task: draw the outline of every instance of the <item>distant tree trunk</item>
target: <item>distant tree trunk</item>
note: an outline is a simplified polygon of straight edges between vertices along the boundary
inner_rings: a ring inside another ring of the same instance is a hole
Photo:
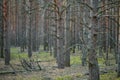
[[[48,14],[50,14],[48,21],[48,26],[49,24],[48,31],[48,49],[50,53],[51,57],[52,55],[52,34],[51,36],[52,32],[51,29],[52,31],[52,24],[53,22],[51,18],[52,16],[53,15],[49,13],[51,13],[49,10]]]
[[[58,37],[54,36],[54,58],[58,57],[57,56],[57,38]],[[53,28],[55,28],[54,33],[55,36],[57,33],[57,13],[55,11],[54,13],[55,18],[54,23],[55,27]],[[56,6],[54,10],[57,10]],[[56,0],[53,1],[56,3]]]
[[[32,56],[32,19],[33,21],[32,16],[32,10],[31,12],[32,8],[32,0],[29,0],[29,5],[30,3],[29,7],[30,5],[29,10],[30,10],[29,13],[29,22],[28,35],[28,45],[27,43],[28,47],[28,57],[31,58]]]
[[[71,45],[75,45],[76,43],[75,32],[76,30],[75,31],[76,25],[76,20],[75,15],[76,17],[75,8],[76,10],[75,6],[73,7],[71,7]],[[73,46],[72,49],[72,53],[75,53],[76,49],[75,51],[76,47],[77,46]],[[75,4],[74,1],[71,1],[71,2]]]
[[[36,38],[36,42],[35,45],[36,43],[35,47],[35,51],[38,51],[39,49],[39,38],[38,40],[39,33],[38,35],[39,31],[39,24],[38,26],[39,22],[39,10],[36,10],[35,13],[35,28],[36,34],[35,32],[36,36],[35,40]],[[35,5],[36,7],[36,4],[38,9],[39,9],[39,5],[37,4],[39,4],[36,0]]]
[[[54,36],[54,58],[58,57],[57,56],[57,38],[58,37]],[[57,24],[55,23],[55,33],[53,34],[57,34]],[[54,21],[56,22],[58,21]]]
[[[117,54],[118,58],[117,56],[118,59],[115,59],[119,61],[117,61],[118,65],[117,72],[117,77],[120,77],[120,17],[118,17],[117,22],[118,20],[117,29],[117,47],[116,45],[117,50]],[[116,15],[120,16],[120,8],[119,6],[117,12],[118,10],[118,14]]]
[[[96,50],[97,33],[96,29],[98,25],[97,23],[98,23],[97,17],[98,18],[96,14],[97,13],[98,1],[99,0],[91,0],[91,3],[90,1],[92,8],[93,6],[93,11],[92,9],[90,13],[91,21],[89,29],[89,36],[88,34],[89,42],[88,49],[89,55],[88,53],[89,57],[88,55],[89,67],[89,80],[100,80],[99,73],[99,69],[97,57],[97,54],[95,50]]]
[[[120,77],[120,46],[119,44],[118,46],[118,50],[119,48],[118,53],[118,64],[117,73],[117,77]],[[120,40],[119,43],[120,44]]]
[[[25,9],[26,1],[24,0],[22,0],[22,5],[21,9],[22,7],[21,12],[21,24],[22,22],[21,26],[22,24],[21,29],[21,34],[20,32],[21,36],[20,42],[21,44],[20,43],[21,52],[24,52],[26,47],[26,13]]]
[[[49,42],[49,38],[48,34],[49,36],[48,30],[49,32],[49,17],[50,15],[48,10],[45,10],[44,13],[44,28],[43,26],[44,31],[44,35],[43,39],[44,37],[43,45],[44,51],[48,51],[49,49],[49,45],[48,40]],[[44,0],[44,4],[48,4],[49,2],[50,1]],[[48,7],[48,9],[49,9],[49,8]]]
[[[15,7],[16,5],[15,12],[15,16],[16,20],[15,18],[16,25],[14,26],[16,26],[15,35],[15,46],[18,46],[18,30],[19,32],[18,28],[19,24],[18,26],[19,19],[18,21],[19,8],[17,7],[19,7],[19,3],[18,0],[15,0]]]
[[[119,56],[120,56],[120,41],[119,41],[120,40],[119,38],[120,38],[120,34],[119,34],[120,33],[120,17],[117,17],[116,20],[117,21],[117,26],[115,32],[117,32],[115,33],[116,34],[116,44],[115,44],[115,59],[116,59],[116,63],[118,63],[120,61],[120,59],[119,59],[120,57]],[[120,16],[120,7],[115,8],[117,9],[117,12],[116,13],[117,16]],[[120,67],[120,64],[119,64],[119,67]],[[119,74],[120,75],[120,73]],[[118,58],[119,57],[119,58]],[[118,59],[119,59],[119,60]],[[120,71],[120,70],[119,70]],[[119,77],[120,77],[120,76]]]
[[[48,51],[48,15],[49,15],[47,10],[45,10],[44,21],[44,42],[43,47],[44,45],[44,51]]]
[[[69,50],[70,44],[70,40],[71,42],[70,35],[70,6],[66,11],[66,16],[65,14],[66,18],[65,21],[66,19],[65,28],[65,33],[64,31],[65,35],[65,54],[64,52],[65,56],[65,65],[66,67],[70,67],[70,48]],[[69,2],[68,0],[67,3]]]
[[[58,57],[57,56],[57,38],[58,37],[54,36],[54,58]],[[57,33],[57,21],[55,20],[54,22],[55,27],[54,25],[55,30],[54,31],[54,35],[58,34]],[[55,17],[55,18],[56,20],[57,19],[57,17],[56,13],[54,13]]]
[[[102,57],[103,56],[102,49],[102,40],[101,40],[103,35],[102,32],[103,28],[101,27],[103,27],[101,23],[102,22],[102,18],[100,18],[98,24],[98,31],[99,29],[98,33],[99,32],[98,36],[98,40],[99,52],[99,57]],[[103,6],[103,2],[102,5],[100,6]],[[102,9],[101,8],[101,10],[102,10]],[[102,13],[101,12],[101,14],[102,14]]]
[[[86,45],[88,41],[88,28],[87,30],[86,25],[82,25],[84,26],[80,29],[82,29],[81,35],[82,45],[81,43],[82,47],[81,50],[82,48],[82,66],[85,66],[86,64],[87,52]],[[81,8],[82,12],[83,16],[82,14],[83,18],[83,23],[86,24],[88,23],[86,22],[89,22],[88,16],[91,14],[87,12],[89,12],[89,9],[86,7],[81,7],[82,9]],[[85,0],[84,1],[84,3],[89,4],[87,3],[90,3]]]
[[[33,20],[32,31],[32,49],[35,53],[37,50],[37,30],[36,21],[36,17],[37,13],[36,15],[37,11],[36,9],[36,11],[32,11],[32,16],[31,16]],[[33,8],[37,8],[36,1],[33,1],[32,9]]]
[[[18,47],[22,46],[20,45],[21,43],[21,34],[22,36],[21,32],[22,28],[22,24],[21,20],[22,22],[21,15],[22,17],[21,12],[21,10],[22,0],[16,0],[16,4],[18,7],[16,9],[16,16],[17,24],[16,37],[16,46]]]
[[[8,19],[9,21],[8,16],[9,18],[8,14],[9,16],[8,11],[10,10],[9,6],[8,2],[9,4],[8,0],[4,0],[3,3],[4,5],[3,6],[4,10],[3,8],[4,12],[4,16],[3,14],[4,20],[4,36],[5,34],[4,41],[4,45],[5,59],[5,65],[9,65],[10,63],[10,34],[9,36],[10,28],[9,22]]]
[[[106,16],[105,19],[105,24],[106,32],[105,30],[106,34],[106,44],[105,53],[106,51],[105,60],[106,58],[105,64],[108,65],[109,64],[108,59],[108,55],[109,43],[109,16]],[[108,10],[107,10],[106,10],[105,14],[108,15],[109,15]],[[106,3],[108,3],[108,0],[106,0]],[[108,8],[108,4],[106,7],[106,9]]]
[[[3,55],[4,51],[4,31],[3,18],[3,0],[0,0],[0,5],[1,3],[0,8],[0,57],[3,58],[4,58],[4,53]]]

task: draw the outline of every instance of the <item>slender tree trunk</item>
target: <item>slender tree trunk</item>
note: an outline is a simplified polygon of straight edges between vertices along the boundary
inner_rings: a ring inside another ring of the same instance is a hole
[[[83,25],[81,39],[82,37],[83,42],[82,40],[82,49],[81,47],[82,51],[82,66],[85,66],[86,64],[87,53],[87,49],[85,48],[88,41],[88,28],[87,30],[86,25]],[[82,12],[83,16],[82,14],[83,18],[83,23],[86,24],[87,24],[88,21],[89,23],[89,20],[87,16],[91,15],[87,12],[89,12],[89,9],[86,7],[82,7],[82,9],[81,9],[83,13]],[[84,3],[88,4],[86,3],[89,3],[85,0]]]
[[[45,10],[44,21],[44,42],[43,47],[44,45],[44,51],[48,51],[48,15],[49,15],[47,10]],[[47,16],[47,17],[46,18],[46,16]]]
[[[70,35],[70,6],[66,11],[66,17],[65,21],[66,19],[65,30],[65,65],[66,67],[70,67],[70,48],[69,50],[70,44],[70,40],[71,42]],[[69,2],[68,0],[67,4]]]
[[[57,56],[57,38],[58,37],[54,36],[54,58],[58,57]],[[55,32],[54,30],[55,34],[54,32],[55,36],[57,33],[57,21],[55,20],[54,22],[55,26]],[[56,13],[54,13],[55,17],[55,19],[57,19],[57,17]]]
[[[28,35],[28,57],[31,58],[32,56],[32,11],[31,13],[32,7],[32,0],[29,0],[30,7],[29,10],[30,10],[29,17],[29,22]]]
[[[39,49],[39,38],[38,40],[39,32],[39,10],[36,10],[35,15],[35,25],[36,37],[36,41],[35,45],[36,43],[36,47],[35,51],[38,51]],[[35,5],[35,6],[39,4],[36,0]],[[39,9],[39,6],[36,7]]]
[[[120,18],[118,17],[118,21],[117,30],[117,48],[118,60],[117,58],[118,62],[117,60],[118,65],[117,72],[117,77],[120,77]],[[118,6],[118,16],[119,16],[120,16],[120,8]]]
[[[15,24],[16,28],[15,33],[15,46],[18,46],[18,25],[19,27],[18,22],[19,21],[18,18],[19,12],[18,14],[19,8],[18,10],[19,4],[18,0],[16,0],[15,3],[16,4],[15,7],[16,5],[15,16],[16,20],[15,18],[16,22],[16,26]]]
[[[57,58],[57,38],[58,37],[54,36],[54,58]],[[54,33],[55,31],[54,35],[58,34],[57,33],[57,25],[58,27],[57,20],[57,14],[58,13],[54,12],[55,20],[54,21],[55,29]],[[57,10],[56,6],[54,10]],[[53,1],[56,3],[56,0]]]
[[[120,46],[119,48],[120,44],[120,40],[119,42],[120,38],[119,40],[120,36],[120,33],[119,35],[120,31],[120,18],[118,16],[116,19],[117,21],[117,25],[115,33],[116,31],[116,42],[115,46],[116,44],[115,49],[115,56],[116,62],[117,64],[120,60],[119,58],[118,60],[118,56],[120,59],[119,55],[120,57]],[[120,7],[117,7],[117,11],[116,15],[119,16],[120,16]],[[120,75],[120,73],[118,73],[119,75]],[[120,63],[119,66],[120,68]],[[119,71],[120,71],[120,70],[119,69]],[[119,77],[120,77],[120,76],[119,76]]]
[[[89,45],[88,49],[89,53],[88,56],[89,54],[88,58],[89,64],[89,80],[100,80],[99,73],[99,68],[98,64],[97,55],[95,50],[96,50],[97,33],[96,29],[98,25],[97,22],[98,24],[97,16],[96,16],[98,4],[98,0],[91,0],[91,3],[90,1],[92,8],[93,6],[93,11],[90,12],[91,22],[89,29],[89,36],[88,34],[89,41]]]
[[[4,31],[3,18],[3,0],[0,0],[0,5],[1,3],[0,10],[0,57],[3,58],[4,58],[4,53],[3,55],[4,51]]]
[[[22,2],[21,4],[22,0],[16,0],[17,6],[18,4],[17,11],[17,16],[18,14],[17,19],[17,29],[16,38],[17,36],[16,40],[17,44],[16,43],[17,47],[20,47],[21,45],[20,46],[21,42],[21,33],[22,25],[21,20],[22,22],[21,18],[22,14],[21,16],[21,8]],[[18,3],[17,4],[17,2],[18,2]]]
[[[63,21],[61,17],[62,16],[58,16],[58,20],[57,33],[57,58],[58,68],[64,68],[64,54],[63,49],[64,51],[63,47],[63,43],[64,39],[63,38],[63,33],[62,35],[63,31]]]
[[[25,51],[26,41],[26,18],[25,5],[26,4],[25,0],[22,0],[21,4],[22,3],[21,7],[22,5],[21,9],[22,7],[21,12],[21,24],[22,22],[21,26],[22,24],[21,28],[22,26],[21,31],[21,37],[20,41],[21,45],[20,43],[21,52],[24,52]]]
[[[106,16],[105,18],[105,22],[106,32],[105,30],[106,34],[106,49],[105,47],[106,51],[105,49],[106,55],[104,56],[106,56],[105,60],[106,58],[105,64],[108,65],[109,64],[108,59],[108,55],[109,43],[109,16]],[[108,15],[109,15],[108,10],[107,10],[106,10],[105,14]],[[104,1],[107,3],[108,3],[108,0]],[[108,8],[108,4],[106,7],[106,9]]]
[[[9,34],[10,30],[10,26],[8,25],[9,23],[8,19],[9,21],[8,16],[9,18],[8,14],[9,15],[8,13],[9,9],[9,5],[7,0],[4,0],[3,2],[4,6],[3,4],[4,10],[3,8],[4,12],[4,16],[3,14],[4,20],[4,36],[5,34],[4,41],[4,45],[5,59],[5,65],[9,65],[10,63],[10,40],[9,42],[10,38]]]

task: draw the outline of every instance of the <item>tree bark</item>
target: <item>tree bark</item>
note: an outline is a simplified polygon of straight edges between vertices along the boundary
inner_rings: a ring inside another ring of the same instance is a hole
[[[0,0],[0,5],[1,3],[0,10],[0,57],[3,58],[4,58],[4,31],[3,18],[3,0]]]
[[[29,5],[30,3],[29,7],[30,5],[29,11],[30,9],[29,14],[29,22],[28,35],[28,45],[27,43],[28,47],[28,57],[31,58],[32,56],[32,11],[31,13],[32,7],[32,0],[29,0]]]
[[[71,42],[70,35],[70,6],[66,11],[66,20],[65,18],[66,22],[65,27],[65,33],[64,31],[65,35],[65,65],[66,67],[70,67],[70,48],[69,50],[70,44],[70,40]],[[66,4],[68,4],[70,0],[66,2],[68,3]]]
[[[9,7],[8,0],[4,0],[3,3],[4,5],[3,6],[4,10],[3,8],[4,12],[4,16],[3,14],[4,20],[4,36],[5,34],[4,41],[4,46],[5,60],[5,65],[9,65],[10,63],[10,39],[9,32],[10,32],[9,19],[8,20],[9,14],[8,13],[10,8]]]
[[[88,53],[88,58],[89,64],[88,62],[89,66],[89,80],[100,80],[99,71],[98,61],[97,58],[97,54],[95,50],[96,50],[97,33],[96,29],[98,25],[97,22],[98,24],[97,16],[96,16],[98,4],[98,0],[91,0],[91,2],[90,2],[93,9],[93,10],[90,11],[91,23],[90,22],[89,33],[88,37],[89,39],[89,44],[88,49],[89,55]]]
[[[21,52],[24,52],[25,51],[26,43],[26,13],[25,9],[26,1],[24,0],[22,0],[21,4],[22,3],[21,7],[22,5],[21,10],[21,24],[22,22],[21,26],[22,24],[21,29],[21,34],[20,32],[21,36],[20,43]]]
[[[57,56],[58,68],[64,68],[64,54],[63,49],[64,51],[63,47],[63,43],[64,39],[63,38],[63,33],[62,35],[63,31],[63,21],[61,17],[62,16],[58,16],[58,20],[57,33]]]
[[[117,76],[118,77],[120,77],[120,18],[118,17],[117,21],[118,19],[117,30],[117,51],[118,59],[115,60],[119,60],[116,62],[118,63]],[[118,6],[118,16],[119,16],[120,16],[120,8]]]

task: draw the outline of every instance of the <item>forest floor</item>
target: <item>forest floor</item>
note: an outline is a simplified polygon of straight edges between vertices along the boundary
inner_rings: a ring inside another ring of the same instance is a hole
[[[76,54],[76,53],[71,55],[71,67],[67,67],[64,69],[58,69],[57,66],[56,61],[52,56],[51,57],[49,53],[44,52],[38,53],[40,54],[35,53],[33,56],[34,59],[35,57],[35,59],[40,61],[39,63],[42,69],[43,70],[31,71],[25,71],[25,70],[22,66],[20,62],[20,59],[17,59],[21,56],[23,58],[27,58],[27,54],[25,53],[20,53],[19,56],[17,55],[15,50],[13,50],[12,55],[11,64],[17,72],[17,70],[23,70],[23,72],[18,72],[15,74],[7,74],[7,72],[11,71],[15,71],[10,67],[12,66],[8,66],[4,65],[4,59],[0,59],[0,72],[6,73],[4,74],[0,74],[0,80],[88,80],[88,66],[84,66],[84,67],[81,65],[80,54]],[[119,78],[116,78],[116,73],[114,69],[115,68],[117,67],[114,65],[110,66],[106,66],[104,65],[104,61],[103,59],[99,59],[100,71],[104,71],[106,73],[101,75],[101,80],[120,80]]]

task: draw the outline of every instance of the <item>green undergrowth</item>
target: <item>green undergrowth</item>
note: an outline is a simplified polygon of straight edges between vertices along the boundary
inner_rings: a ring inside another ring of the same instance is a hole
[[[39,61],[49,61],[54,60],[55,62],[55,57],[54,59],[51,55],[50,57],[50,53],[46,52],[33,52],[33,54],[32,58]],[[15,61],[16,60],[17,61],[20,59],[18,58],[23,58],[28,59],[28,56],[27,51],[23,53],[21,53],[19,52],[19,48],[16,48],[12,47],[11,50],[11,59]],[[102,75],[100,75],[101,80],[120,80],[120,78],[118,78],[116,77],[117,73],[115,72],[109,72],[109,73]],[[61,76],[57,76],[56,75],[55,80],[74,80],[74,77],[79,78],[83,76],[83,75],[80,74],[72,76],[67,74],[68,75]],[[69,63],[72,65],[76,65],[74,66],[81,64],[82,60],[81,62],[81,58],[80,55],[74,55],[72,54],[70,58],[71,62]],[[42,78],[39,76],[38,75],[32,76],[29,78],[24,77],[20,75],[18,76],[13,80],[44,80],[46,79]],[[103,57],[99,57],[98,60],[99,66],[101,67],[105,67],[105,59]],[[109,54],[110,60],[109,59],[110,63],[110,64],[114,64],[115,62],[115,61],[112,54]]]
[[[54,60],[53,56],[50,56],[50,53],[46,52],[40,52],[40,53],[36,55],[36,57],[39,56],[39,59],[43,61],[49,61]]]
[[[106,74],[100,76],[101,80],[120,80],[120,78],[117,78],[117,73],[115,72],[110,72]]]
[[[106,60],[105,56],[106,58],[105,54],[107,53],[104,53],[104,56],[100,57],[98,57],[98,62],[100,67],[105,67],[106,65],[111,66],[115,65],[116,64],[115,60],[115,56],[111,53],[108,54],[108,60]]]
[[[19,52],[19,48],[16,48],[12,47],[11,50],[11,59],[15,60],[14,59],[24,58],[28,58],[28,56],[26,52],[21,53]]]
[[[51,53],[45,52],[33,52],[33,54],[32,58],[37,59],[41,61],[48,61],[55,60],[52,55],[51,57],[50,54]],[[14,59],[12,60],[22,58],[28,59],[28,56],[27,51],[22,53],[20,53],[18,46],[17,48],[13,47],[11,49],[11,59]],[[70,60],[71,61],[70,64],[73,65],[77,65],[81,64],[82,60],[81,62],[81,58],[80,55],[71,55]],[[105,62],[104,58],[98,58],[98,62],[100,66],[105,66]]]
[[[85,76],[83,74],[77,73],[76,74],[68,75],[61,76],[57,76],[54,80],[80,80],[78,79],[82,80]]]
[[[19,74],[13,78],[9,79],[12,80],[46,80],[40,76],[36,75],[27,76],[26,78],[26,75],[19,75]]]
[[[117,73],[115,72],[109,72],[109,73],[101,75],[100,76],[100,80],[120,80],[120,78],[117,78]],[[75,76],[66,75],[67,76],[60,76],[54,79],[57,80],[74,80],[75,77],[78,78],[80,78],[85,77],[83,75],[79,75]],[[87,80],[87,79],[88,78],[84,79]],[[82,80],[83,79],[81,79],[81,80]]]
[[[105,67],[105,62],[104,58],[98,58],[98,63],[100,67]]]
[[[72,65],[76,65],[81,64],[81,61],[80,56],[71,56],[70,61],[71,61],[70,64]]]
[[[32,57],[32,59],[35,59],[41,61],[50,61],[54,59],[51,55],[50,57],[50,53],[46,52],[33,52]],[[19,50],[19,48],[16,48],[12,47],[11,50],[11,59],[13,60],[24,59],[28,59],[28,55],[27,51],[25,52],[20,53]]]
[[[62,76],[60,76],[54,79],[57,80],[73,80],[72,76],[67,75],[65,76],[60,77]]]

